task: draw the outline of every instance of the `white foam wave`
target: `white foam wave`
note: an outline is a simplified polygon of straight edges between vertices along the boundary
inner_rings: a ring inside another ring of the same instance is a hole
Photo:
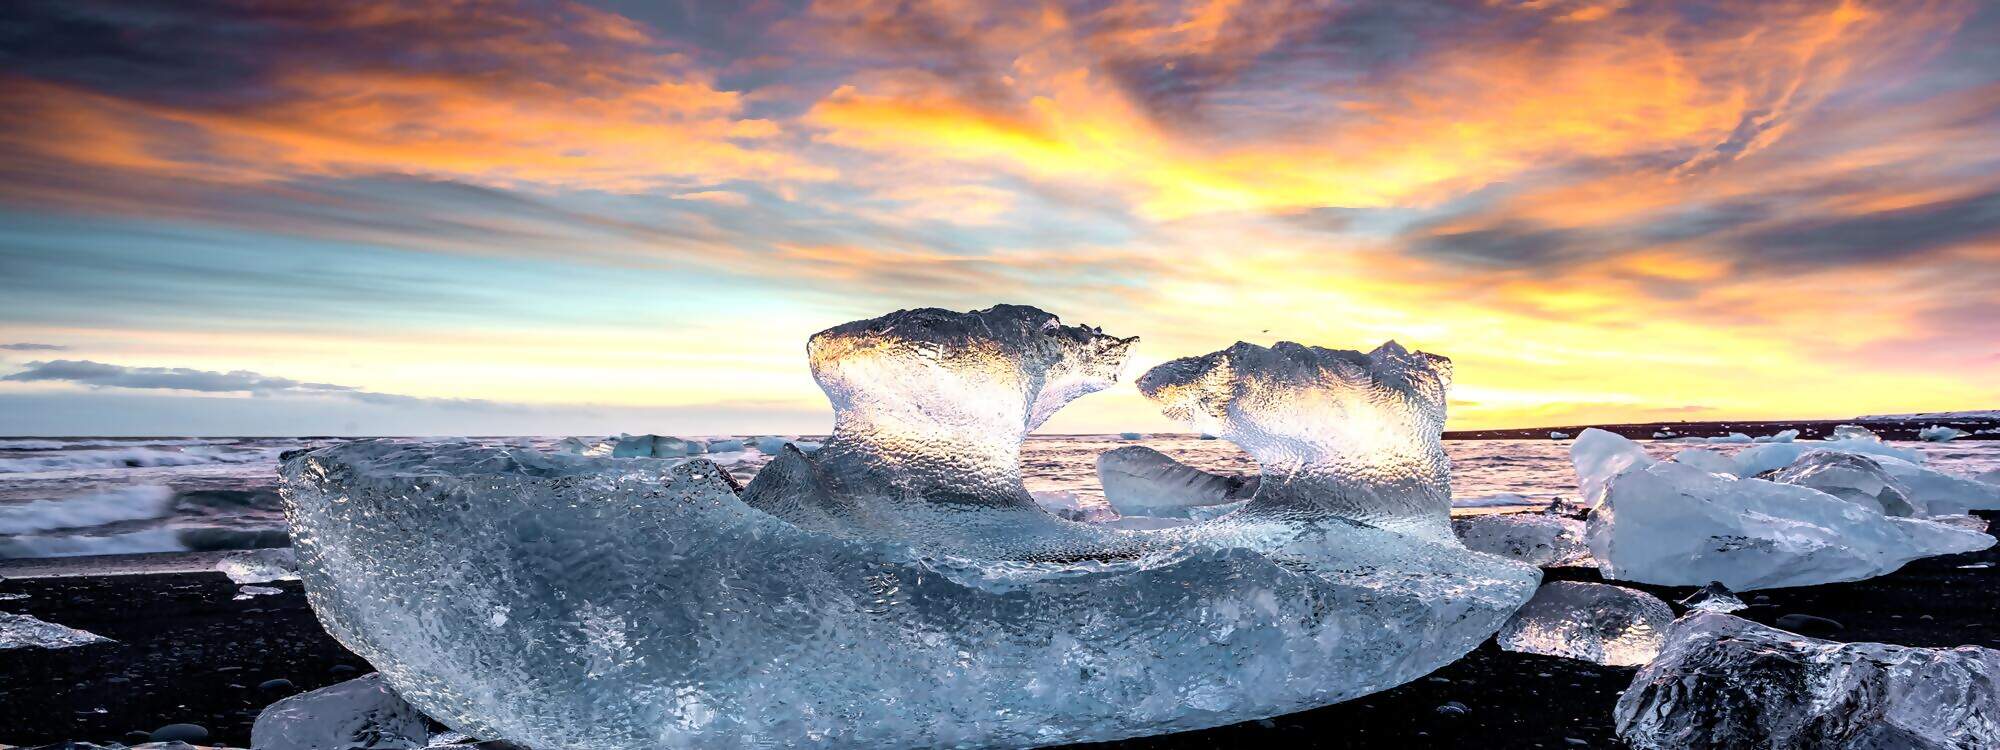
[[[0,537],[0,559],[15,558],[67,557],[72,556],[172,552],[183,551],[188,548],[179,540],[176,530],[169,528],[157,528],[127,533],[96,536],[70,535],[57,536],[31,535],[12,537]]]
[[[29,534],[64,529],[87,528],[111,523],[165,517],[173,511],[174,489],[152,484],[111,488],[103,491],[61,499],[41,500],[18,504],[0,505],[0,535]]]
[[[0,450],[56,450],[101,447],[159,447],[182,446],[226,445],[241,442],[235,438],[96,438],[63,440],[39,438],[23,438],[19,439],[0,439]]]
[[[231,450],[208,446],[189,446],[185,447],[141,447],[64,451],[40,455],[0,458],[0,474],[53,471],[245,463],[275,460],[275,450]]]

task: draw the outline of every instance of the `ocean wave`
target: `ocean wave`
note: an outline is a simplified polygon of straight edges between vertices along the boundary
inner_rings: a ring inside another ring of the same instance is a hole
[[[184,551],[188,548],[175,528],[155,528],[138,531],[103,535],[25,535],[10,537],[0,537],[0,559],[17,558],[69,557],[75,556],[172,552]]]
[[[276,460],[276,449],[231,450],[212,446],[188,446],[184,447],[141,447],[63,451],[46,454],[0,458],[0,474],[54,471],[250,463]]]
[[[28,439],[0,439],[0,450],[64,450],[80,448],[113,447],[153,447],[231,445],[241,441],[237,438],[111,438],[55,439],[32,438]]]
[[[73,497],[16,504],[0,505],[0,535],[28,534],[65,529],[85,528],[120,522],[163,518],[173,512],[175,493],[171,487],[152,485],[136,485],[115,488]]]

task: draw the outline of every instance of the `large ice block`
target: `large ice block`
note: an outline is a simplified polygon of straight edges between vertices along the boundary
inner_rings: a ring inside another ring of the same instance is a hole
[[[1970,646],[1947,649],[1915,648],[1876,643],[1839,643],[1805,637],[1721,613],[1693,612],[1672,625],[1659,656],[1638,672],[1615,706],[1616,731],[1624,741],[1639,750],[1694,748],[1887,748],[1914,750],[1960,750],[2000,747],[2000,651]]]
[[[302,455],[285,464],[285,493],[306,591],[328,632],[379,669],[400,695],[456,731],[553,750],[812,745],[838,747],[1029,747],[1208,727],[1296,711],[1385,689],[1425,674],[1473,649],[1533,592],[1539,572],[1429,534],[1400,534],[1328,510],[1382,497],[1398,527],[1445,528],[1444,505],[1419,524],[1397,494],[1432,467],[1410,446],[1436,445],[1443,406],[1442,384],[1391,399],[1390,384],[1323,384],[1277,403],[1330,398],[1329,388],[1381,389],[1382,472],[1313,480],[1348,493],[1327,500],[1279,492],[1282,514],[1240,513],[1162,531],[1130,532],[1062,520],[1038,508],[1020,482],[1019,441],[1064,401],[1108,385],[1131,341],[1060,323],[1031,307],[972,312],[912,311],[823,331],[810,347],[814,371],[836,408],[835,432],[816,454],[785,448],[738,499],[711,462],[548,454],[517,446],[359,441]],[[1278,442],[1343,431],[1324,413],[1271,433]],[[1346,464],[1362,462],[1368,443],[1342,445]]]

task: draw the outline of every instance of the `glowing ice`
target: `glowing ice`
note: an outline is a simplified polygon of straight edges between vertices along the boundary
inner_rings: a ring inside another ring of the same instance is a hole
[[[1904,748],[1926,750],[2000,747],[2000,693],[1993,676],[2000,673],[2000,651],[1970,646],[1947,649],[1917,648],[1874,643],[1838,643],[1801,636],[1724,614],[1697,611],[1672,624],[1660,655],[1639,671],[1616,705],[1616,732],[1630,746],[1643,750],[1690,748]]]
[[[1505,650],[1565,657],[1609,665],[1624,666],[1643,664],[1653,659],[1661,647],[1667,627],[1674,621],[1673,610],[1664,602],[1646,593],[1604,584],[1560,581],[1546,584],[1502,626],[1496,637],[1497,644]]]
[[[1097,471],[1105,498],[1119,514],[1161,517],[1188,517],[1191,508],[1220,505],[1248,498],[1256,489],[1256,480],[1218,475],[1186,465],[1154,449],[1142,446],[1125,446],[1102,453],[1096,460]]]
[[[1020,482],[1019,442],[1066,401],[1110,385],[1131,343],[1023,307],[974,312],[909,311],[826,330],[810,341],[811,366],[836,409],[834,433],[814,455],[786,447],[738,498],[711,462],[597,458],[508,447],[362,441],[313,452],[285,464],[286,496],[307,593],[329,632],[376,666],[403,697],[457,731],[555,750],[779,745],[1028,747],[1215,726],[1332,703],[1406,682],[1465,654],[1531,595],[1539,574],[1530,567],[1467,551],[1444,534],[1448,493],[1440,444],[1446,362],[1389,346],[1371,355],[1321,350],[1227,352],[1161,366],[1142,385],[1174,415],[1199,416],[1265,462],[1266,488],[1235,515],[1144,534],[1064,521],[1040,509]],[[1241,388],[1258,392],[1223,406],[1202,395]]]

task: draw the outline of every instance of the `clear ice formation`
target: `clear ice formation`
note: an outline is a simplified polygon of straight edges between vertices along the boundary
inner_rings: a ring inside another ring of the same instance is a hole
[[[1228,724],[1332,703],[1405,683],[1459,657],[1490,635],[1535,589],[1535,568],[1466,550],[1449,537],[1441,444],[1446,361],[1386,346],[1373,356],[1282,345],[1275,351],[1249,347],[1161,366],[1141,383],[1172,415],[1195,416],[1265,461],[1265,485],[1240,513],[1162,531],[1134,532],[1066,521],[1039,509],[1020,482],[1019,443],[1066,401],[1111,385],[1131,344],[1031,308],[1004,306],[978,312],[906,311],[817,333],[807,347],[814,374],[836,409],[833,435],[812,455],[787,446],[738,498],[711,462],[600,458],[506,447],[363,440],[312,452],[285,463],[285,495],[307,595],[329,633],[377,667],[401,696],[456,731],[554,750],[650,750],[663,747],[1022,747],[1111,739]]]
[[[1637,674],[1616,705],[1615,719],[1618,736],[1638,750],[1693,748],[1896,748],[1902,750],[1967,750],[2000,746],[2000,651],[1970,646],[1947,649],[1917,648],[1874,643],[1838,643],[1798,635],[1725,614],[1694,611],[1671,626],[1661,653]]]
[[[44,621],[28,615],[0,612],[0,651],[22,648],[58,649],[100,643],[111,643],[111,639],[88,632]]]
[[[1744,602],[1725,586],[1718,582],[1712,582],[1680,601],[1682,605],[1691,610],[1714,612],[1727,614],[1749,608]]]
[[[229,554],[217,562],[215,567],[237,584],[252,584],[299,579],[297,559],[294,550],[287,548],[272,548],[247,551]]]
[[[1932,442],[1947,442],[1972,434],[1949,426],[1933,425],[1920,429],[1917,436],[1921,440]]]
[[[1095,463],[1105,498],[1121,516],[1189,517],[1191,508],[1221,505],[1249,498],[1256,490],[1257,480],[1216,474],[1186,465],[1154,449],[1143,446],[1125,446],[1101,453]]]
[[[1911,504],[1908,489],[1884,470],[1880,462],[1866,455],[1817,450],[1805,453],[1787,467],[1777,470],[1768,477],[1772,481],[1812,488],[1853,503],[1876,506],[1884,515],[1903,516],[1924,515],[1919,509]]]
[[[1558,581],[1543,585],[1500,629],[1495,639],[1500,648],[1511,651],[1556,656],[1615,666],[1642,665],[1652,660],[1661,648],[1668,627],[1674,620],[1673,611],[1666,603],[1649,594],[1620,587],[1593,583]]]
[[[1585,524],[1582,520],[1549,513],[1510,513],[1467,516],[1453,519],[1453,529],[1467,549],[1505,557],[1542,568],[1575,566],[1596,567],[1585,540]]]
[[[258,716],[252,727],[252,746],[258,750],[414,750],[428,746],[430,731],[423,715],[396,694],[379,674],[371,674],[321,689],[288,697],[266,707]]]
[[[1700,585],[1716,580],[1737,591],[1858,580],[1889,572],[1916,558],[1984,549],[1994,544],[1993,537],[1941,522],[1883,515],[1878,504],[1850,502],[1809,487],[1713,473],[1675,461],[1652,461],[1631,441],[1602,430],[1586,430],[1577,440],[1572,454],[1586,495],[1596,489],[1603,496],[1588,515],[1586,538],[1603,576],[1664,585]]]
[[[1830,452],[1865,456],[1895,480],[1918,515],[1961,514],[1971,509],[2000,509],[2000,489],[1968,478],[1953,475],[1923,466],[1926,457],[1921,451],[1889,445],[1864,428],[1845,426],[1836,430],[1836,439],[1819,442],[1765,445],[1744,450],[1734,458],[1734,476],[1757,477],[1798,464],[1810,454]]]

